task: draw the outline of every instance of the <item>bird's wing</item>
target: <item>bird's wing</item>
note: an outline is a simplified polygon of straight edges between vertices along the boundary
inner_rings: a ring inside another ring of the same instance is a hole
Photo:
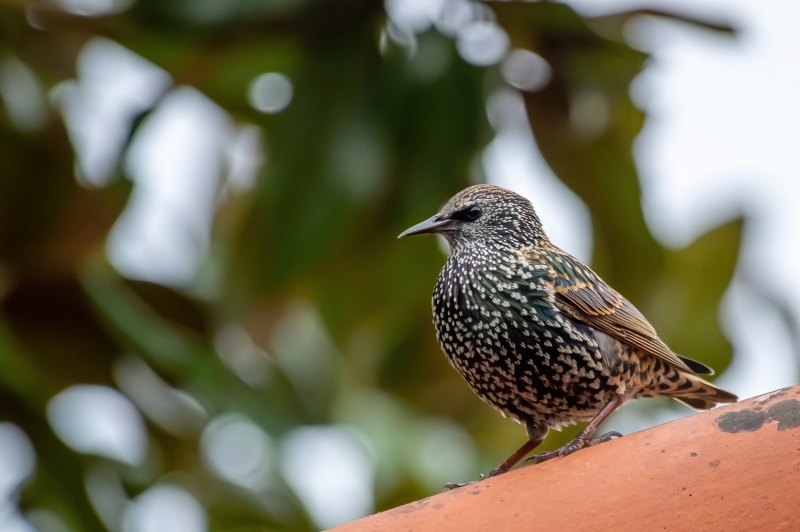
[[[551,267],[555,274],[552,278],[556,295],[555,302],[556,307],[568,316],[655,356],[678,368],[694,373],[688,365],[669,349],[658,336],[654,328],[634,306],[601,279],[591,270],[573,257],[558,249],[552,249],[546,254]]]

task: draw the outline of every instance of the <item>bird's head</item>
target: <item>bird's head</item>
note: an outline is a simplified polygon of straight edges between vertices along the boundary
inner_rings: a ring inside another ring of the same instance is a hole
[[[404,231],[398,238],[420,234],[434,233],[443,234],[455,251],[470,244],[520,247],[533,245],[547,240],[537,216],[530,202],[525,198],[507,189],[490,185],[476,185],[463,190],[451,198],[443,208],[434,216]]]

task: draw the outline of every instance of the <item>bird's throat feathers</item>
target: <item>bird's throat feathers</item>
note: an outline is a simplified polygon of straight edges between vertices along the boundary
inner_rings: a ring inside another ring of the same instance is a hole
[[[513,249],[501,249],[474,251],[467,246],[452,253],[441,273],[434,292],[434,307],[439,306],[460,312],[465,319],[487,322],[496,321],[517,328],[522,332],[529,328],[533,330],[541,329],[554,320],[557,312],[552,304],[554,295],[552,280],[553,271],[546,263],[531,263],[525,258],[525,254]]]

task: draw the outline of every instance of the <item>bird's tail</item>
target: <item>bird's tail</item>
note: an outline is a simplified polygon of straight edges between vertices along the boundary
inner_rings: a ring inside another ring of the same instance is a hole
[[[663,376],[658,386],[658,396],[673,398],[696,410],[708,410],[720,403],[732,403],[738,401],[737,396],[715,386],[701,377],[691,373],[677,369],[674,369]]]

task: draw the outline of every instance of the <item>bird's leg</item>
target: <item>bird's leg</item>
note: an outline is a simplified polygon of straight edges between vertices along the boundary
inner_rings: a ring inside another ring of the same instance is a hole
[[[495,468],[489,473],[488,477],[492,477],[506,472],[542,442],[541,438],[536,440],[529,440],[524,444],[506,460]]]
[[[481,475],[480,481],[487,478],[496,476],[505,473],[526,455],[540,444],[542,443],[544,437],[540,437],[534,440],[529,440],[524,444],[506,460],[501,464],[495,468],[486,476]],[[449,483],[444,485],[443,489],[448,490],[453,489],[471,484],[477,481],[466,483]]]
[[[595,445],[602,443],[615,437],[622,437],[618,432],[610,432],[596,439],[591,439],[597,429],[610,414],[623,403],[623,397],[617,396],[607,403],[601,410],[578,435],[578,436],[559,449],[552,451],[543,453],[533,458],[534,465],[559,456],[565,456],[574,452],[586,446]]]

